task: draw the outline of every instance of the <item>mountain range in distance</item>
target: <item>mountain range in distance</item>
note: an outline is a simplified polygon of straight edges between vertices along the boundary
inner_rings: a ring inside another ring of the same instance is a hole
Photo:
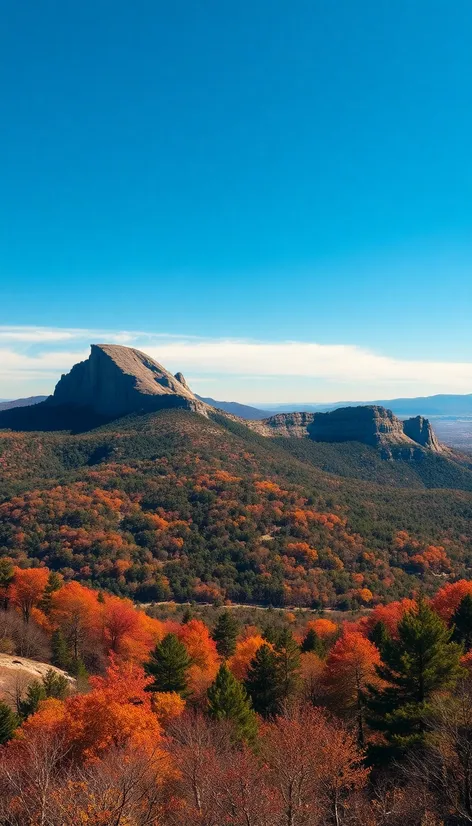
[[[34,396],[12,400],[8,400],[4,399],[0,400],[0,411],[6,410],[10,410],[15,408],[26,407],[34,405],[42,402],[46,400],[48,396],[37,395],[39,396]]]
[[[211,397],[205,397],[195,394],[196,398],[206,404],[246,420],[260,420],[277,413],[308,412],[327,412],[342,407],[377,406],[387,408],[400,418],[410,416],[420,415],[425,416],[449,416],[453,417],[466,416],[472,416],[472,393],[470,394],[441,394],[419,397],[411,397],[366,401],[343,401],[327,403],[274,403],[266,407],[262,405],[258,407],[234,401],[217,400]],[[5,410],[34,405],[44,401],[48,398],[45,394],[12,400],[4,399],[0,400],[0,410]]]
[[[228,402],[214,399],[210,397],[197,397],[205,402],[242,418],[258,420],[277,413],[306,412],[327,412],[338,408],[366,406],[372,406],[385,407],[401,418],[418,415],[434,417],[439,416],[472,416],[472,394],[437,394],[432,396],[411,397],[366,401],[343,401],[327,403],[273,403],[269,406],[251,406],[235,402]]]
[[[325,412],[340,407],[371,405],[386,407],[399,416],[415,415],[434,416],[447,416],[472,415],[472,394],[437,394],[432,396],[397,398],[384,400],[362,401],[344,401],[329,403],[319,403],[296,405],[289,403],[271,405],[272,409],[278,412],[288,412],[296,409],[317,412]]]
[[[343,401],[327,403],[273,403],[266,407],[262,405],[256,407],[234,402],[228,402],[214,399],[210,397],[197,397],[206,403],[243,418],[258,420],[277,413],[306,412],[327,412],[342,407],[374,406],[385,407],[401,418],[414,415],[433,416],[472,416],[472,394],[437,394],[431,396],[398,398],[367,401]]]

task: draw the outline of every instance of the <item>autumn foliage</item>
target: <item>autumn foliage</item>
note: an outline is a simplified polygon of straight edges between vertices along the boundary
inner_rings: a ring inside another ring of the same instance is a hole
[[[416,795],[422,822],[439,826],[433,812],[451,809],[424,777],[418,778],[412,762],[408,782],[418,790],[403,794],[400,781],[392,803],[392,766],[386,787],[370,776],[366,758],[384,743],[381,729],[372,728],[372,697],[394,699],[381,649],[370,638],[380,623],[399,647],[408,621],[421,642],[421,616],[447,657],[436,660],[438,696],[428,696],[430,714],[440,727],[431,742],[432,755],[463,778],[461,737],[468,736],[467,685],[459,704],[446,693],[466,671],[457,665],[459,650],[446,626],[471,587],[465,580],[443,586],[432,602],[405,600],[383,605],[353,621],[339,622],[320,616],[280,613],[271,626],[261,614],[261,625],[240,625],[234,652],[225,662],[219,655],[209,625],[197,616],[163,620],[153,619],[127,599],[56,578],[47,568],[12,569],[3,617],[16,616],[25,628],[61,642],[71,664],[85,662],[92,675],[61,696],[42,693],[0,749],[0,821],[17,826],[90,826],[156,826],[174,826],[233,823],[242,826],[328,826],[398,826],[415,820],[413,801]],[[255,666],[262,645],[275,662],[274,679],[283,681],[282,651],[290,651],[290,675],[275,711],[258,718],[241,683]],[[181,694],[154,688],[143,666],[169,636],[183,646],[187,689]],[[251,738],[236,737],[235,699],[239,698],[238,718],[251,720]],[[318,650],[298,650],[310,632]],[[461,790],[455,784],[453,809],[462,812]],[[440,670],[448,658],[456,664],[449,677]],[[463,611],[461,633],[469,633],[467,611]],[[448,713],[443,708],[445,703],[457,703]],[[413,714],[410,697],[407,712]]]

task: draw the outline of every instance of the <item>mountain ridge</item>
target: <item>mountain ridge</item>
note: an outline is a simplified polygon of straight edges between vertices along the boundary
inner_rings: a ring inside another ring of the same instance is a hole
[[[6,400],[0,401],[0,411],[6,410],[10,410],[21,407],[26,407],[33,406],[43,402],[49,397],[45,396],[32,396],[30,397],[21,398],[10,400]]]
[[[391,410],[397,415],[407,414],[420,415],[449,415],[472,414],[472,393],[470,394],[436,394],[428,396],[410,397],[401,397],[390,399],[362,401],[356,401],[348,400],[329,403],[275,403],[271,405],[276,413],[291,412],[298,410],[309,412],[327,412],[341,407],[364,406],[381,406]]]
[[[86,429],[134,413],[147,413],[167,408],[182,408],[207,417],[218,410],[194,395],[181,372],[174,375],[147,354],[134,348],[113,344],[92,344],[89,358],[74,365],[68,373],[61,376],[52,395],[45,401],[24,410],[11,410],[0,413],[0,427],[16,426],[16,429]],[[382,449],[385,458],[392,458],[392,448],[410,449],[410,459],[417,457],[411,451],[430,450],[436,452],[445,451],[436,438],[428,421],[420,417],[403,424],[391,411],[379,406],[351,406],[326,413],[281,413],[258,420],[244,419],[222,409],[221,413],[266,437],[307,437],[315,441],[341,442],[356,441]]]

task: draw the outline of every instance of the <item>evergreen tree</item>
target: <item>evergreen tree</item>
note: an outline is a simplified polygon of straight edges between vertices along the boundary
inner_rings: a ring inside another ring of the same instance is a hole
[[[71,658],[69,654],[68,647],[64,636],[61,630],[55,630],[52,635],[51,642],[51,661],[53,665],[64,670],[69,670],[71,667]]]
[[[166,635],[151,653],[150,658],[144,665],[145,670],[148,675],[153,677],[153,683],[148,687],[148,691],[159,692],[175,692],[184,696],[187,689],[187,672],[190,665],[190,659],[184,644],[172,633]]]
[[[381,620],[376,622],[368,635],[369,640],[374,644],[375,644],[381,654],[386,646],[390,640],[390,635],[387,627],[385,623]]]
[[[452,617],[453,631],[452,639],[456,642],[461,643],[467,652],[472,648],[472,595],[466,594],[461,601]]]
[[[417,609],[407,612],[398,625],[398,638],[387,642],[382,653],[383,664],[376,669],[379,677],[388,684],[381,689],[370,686],[368,701],[368,721],[371,727],[384,734],[387,745],[370,749],[371,762],[381,762],[403,756],[409,747],[423,742],[428,703],[436,692],[452,688],[462,672],[460,664],[461,647],[451,641],[452,632],[421,597]]]
[[[84,692],[86,688],[88,683],[88,679],[89,675],[86,667],[83,661],[80,656],[72,658],[70,662],[69,673],[75,677],[78,691]]]
[[[274,646],[279,638],[281,632],[285,627],[272,618],[270,618],[268,622],[264,624],[262,635],[266,641]],[[268,609],[269,611],[274,609]]]
[[[46,692],[43,684],[38,680],[34,680],[28,685],[24,699],[21,700],[19,704],[19,710],[22,718],[25,719],[27,718],[38,710],[39,704],[42,700],[46,699]]]
[[[66,677],[58,673],[52,668],[47,671],[42,680],[43,685],[46,697],[49,698],[53,698],[63,700],[67,696],[69,689],[69,682]]]
[[[222,663],[214,681],[208,690],[208,711],[210,716],[218,720],[226,719],[232,722],[236,740],[254,744],[257,733],[257,720],[244,686],[236,679],[225,663]]]
[[[12,737],[14,732],[18,725],[19,721],[17,716],[5,702],[0,701],[0,745],[2,745],[9,741]]]
[[[233,655],[236,647],[236,642],[238,631],[238,624],[231,612],[227,610],[220,614],[212,634],[212,637],[216,644],[217,651],[221,657],[228,658]]]
[[[277,634],[275,640],[275,649],[277,658],[278,680],[280,698],[282,701],[286,700],[297,691],[300,679],[299,673],[300,669],[300,650],[289,628],[281,628]]]
[[[248,694],[251,699],[254,710],[266,718],[275,716],[280,710],[281,701],[280,674],[276,652],[267,645],[263,645],[259,648],[250,664],[244,685]]]
[[[321,657],[326,653],[324,644],[318,635],[313,628],[309,628],[302,642],[301,647],[301,653],[315,653]]]
[[[48,581],[42,598],[38,606],[44,613],[48,614],[50,610],[52,594],[56,591],[60,589],[63,583],[63,578],[57,572],[51,571],[49,574]]]
[[[14,578],[14,567],[12,562],[6,558],[0,558],[0,596],[2,608],[6,611],[8,609],[10,588]]]

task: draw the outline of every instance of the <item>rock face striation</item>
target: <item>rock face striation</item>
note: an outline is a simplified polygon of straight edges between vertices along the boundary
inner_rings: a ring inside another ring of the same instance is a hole
[[[101,416],[113,418],[136,412],[149,412],[165,408],[183,408],[206,415],[208,407],[194,396],[181,374],[174,376],[161,365],[150,357],[138,350],[120,345],[102,344],[92,344],[89,358],[75,365],[68,374],[62,376],[55,389],[53,396],[48,399],[47,404],[51,406],[77,407],[86,408]]]
[[[411,439],[424,447],[437,451],[441,451],[441,446],[436,436],[428,419],[421,416],[417,416],[403,422],[404,433]]]
[[[254,430],[265,436],[309,438],[314,441],[331,442],[357,441],[372,446],[382,448],[387,452],[393,447],[404,448],[426,448],[436,452],[442,452],[443,448],[438,441],[428,420],[420,416],[403,421],[398,418],[389,410],[380,406],[364,406],[340,408],[326,413],[296,413],[278,414],[258,422],[247,423]]]
[[[286,413],[276,414],[270,417],[257,421],[250,421],[246,423],[249,427],[264,436],[269,437],[290,437],[305,438],[309,436],[311,431],[316,414],[308,412],[292,412]]]

